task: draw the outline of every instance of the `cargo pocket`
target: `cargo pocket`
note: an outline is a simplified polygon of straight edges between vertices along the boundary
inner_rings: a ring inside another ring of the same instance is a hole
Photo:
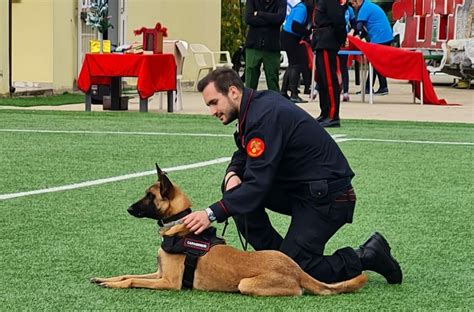
[[[320,180],[318,181],[314,181],[309,183],[309,190],[313,201],[312,205],[317,211],[326,216],[329,214],[330,207],[331,205],[331,201],[329,197],[329,192],[327,180]]]

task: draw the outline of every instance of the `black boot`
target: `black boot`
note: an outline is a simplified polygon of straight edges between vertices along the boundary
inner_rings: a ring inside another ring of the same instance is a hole
[[[389,284],[401,284],[403,276],[400,266],[390,253],[390,246],[383,236],[376,231],[366,242],[357,249],[355,251],[361,262],[363,270],[369,270],[374,271],[384,276]]]

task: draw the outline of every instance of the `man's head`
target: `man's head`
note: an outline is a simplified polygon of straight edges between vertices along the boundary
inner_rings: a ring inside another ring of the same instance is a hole
[[[238,118],[244,86],[238,74],[232,68],[220,68],[211,72],[198,83],[198,91],[202,93],[203,98],[206,104],[209,108],[210,114],[220,119],[224,125],[226,125]]]
[[[363,4],[363,0],[349,0],[350,5],[356,10],[359,9],[362,4]]]

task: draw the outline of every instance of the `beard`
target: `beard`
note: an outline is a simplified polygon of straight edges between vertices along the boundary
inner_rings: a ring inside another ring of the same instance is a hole
[[[225,117],[223,121],[222,120],[223,125],[227,125],[237,119],[239,115],[239,112],[238,105],[235,103],[229,98],[228,97],[230,105],[228,110],[224,115]]]

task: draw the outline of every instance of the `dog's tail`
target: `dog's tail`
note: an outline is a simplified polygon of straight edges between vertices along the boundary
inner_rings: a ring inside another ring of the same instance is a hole
[[[337,283],[329,284],[321,282],[315,279],[308,274],[301,270],[301,287],[307,291],[313,294],[322,295],[330,295],[334,294],[343,293],[354,292],[364,286],[368,279],[366,274],[362,273],[359,275],[351,279]]]

